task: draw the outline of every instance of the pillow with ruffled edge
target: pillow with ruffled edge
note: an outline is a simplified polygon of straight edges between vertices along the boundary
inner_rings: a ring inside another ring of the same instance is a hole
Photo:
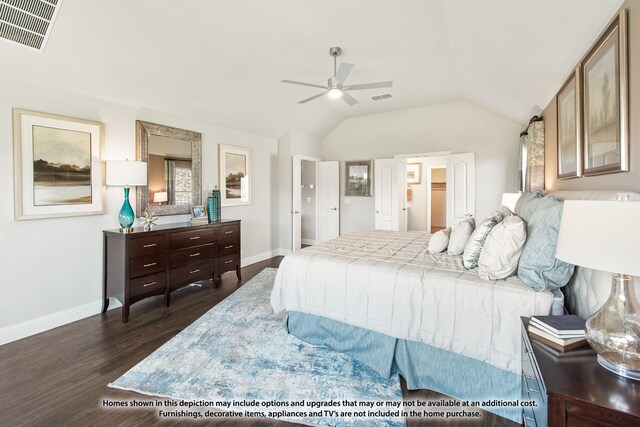
[[[548,201],[534,212],[527,224],[527,237],[518,266],[517,274],[521,281],[535,290],[540,291],[563,287],[568,283],[574,271],[574,265],[556,259],[556,252],[563,204],[555,200]]]
[[[526,227],[525,223],[519,216],[511,215],[506,218],[492,229],[484,243],[478,262],[478,268],[480,278],[487,280],[494,280],[503,279],[512,275],[517,271],[520,257],[527,237]]]
[[[519,199],[518,199],[514,208],[514,213],[520,217],[524,220],[528,222],[531,215],[534,211],[536,207],[537,202],[542,196],[542,191],[537,191],[535,192],[523,193]]]
[[[428,245],[428,252],[431,254],[440,253],[446,250],[449,244],[451,230],[450,226],[433,234],[430,239]]]
[[[463,264],[466,269],[471,269],[477,267],[481,251],[486,239],[493,228],[502,220],[502,216],[498,214],[499,215],[493,215],[483,220],[476,228],[468,240],[463,252]]]
[[[468,240],[475,228],[475,221],[472,217],[462,221],[452,227],[448,248],[448,253],[454,255],[460,255],[463,253]]]

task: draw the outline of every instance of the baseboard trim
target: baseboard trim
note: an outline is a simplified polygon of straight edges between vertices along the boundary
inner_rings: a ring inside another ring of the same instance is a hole
[[[301,239],[301,243],[307,245],[316,245],[316,240],[314,239]]]
[[[102,309],[102,301],[99,300],[43,316],[23,322],[5,327],[0,329],[0,345],[5,344],[40,333],[101,313]],[[292,251],[280,249],[276,249],[241,259],[241,265],[242,267],[252,264],[277,256],[285,255]],[[109,310],[121,307],[121,303],[117,300],[111,297],[109,306]]]
[[[102,309],[102,301],[95,301],[89,303],[53,313],[23,322],[0,329],[0,345],[5,344],[43,332],[101,313]],[[110,309],[118,308],[122,305],[116,299],[111,299],[110,305]]]
[[[245,257],[241,259],[241,267],[243,267],[265,260],[280,255],[280,249],[276,249],[274,250],[268,251],[255,255],[249,257]]]

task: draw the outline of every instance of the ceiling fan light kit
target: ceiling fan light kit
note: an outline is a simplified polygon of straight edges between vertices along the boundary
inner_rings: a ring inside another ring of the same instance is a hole
[[[379,88],[392,87],[393,82],[391,81],[351,85],[343,86],[346,80],[354,66],[355,65],[343,62],[337,69],[337,58],[342,52],[341,47],[332,47],[329,51],[330,55],[334,58],[334,71],[333,76],[328,79],[326,86],[289,80],[282,80],[283,83],[293,84],[318,88],[327,89],[323,92],[298,102],[300,105],[321,97],[326,94],[330,98],[335,99],[342,98],[348,105],[353,106],[359,102],[346,92],[353,90],[375,89]]]

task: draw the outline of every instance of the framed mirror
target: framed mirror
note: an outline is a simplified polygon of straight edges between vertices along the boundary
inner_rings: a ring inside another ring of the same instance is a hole
[[[159,215],[189,214],[191,205],[200,205],[202,200],[201,177],[201,133],[171,127],[142,121],[136,121],[136,154],[138,160],[147,162],[148,170],[148,185],[138,187],[136,199],[137,205],[136,210],[138,217],[147,209]]]

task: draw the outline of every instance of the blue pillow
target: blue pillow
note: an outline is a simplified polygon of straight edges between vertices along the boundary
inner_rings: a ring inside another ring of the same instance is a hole
[[[517,201],[514,210],[515,214],[520,217],[524,220],[528,222],[529,219],[534,210],[534,207],[537,200],[542,197],[542,192],[538,191],[534,192],[523,193]]]
[[[574,266],[556,258],[556,251],[561,217],[563,208],[563,204],[549,196],[540,199],[539,205],[531,215],[527,227],[527,239],[519,263],[517,274],[522,281],[535,290],[539,291],[555,289],[566,285],[573,274]]]

